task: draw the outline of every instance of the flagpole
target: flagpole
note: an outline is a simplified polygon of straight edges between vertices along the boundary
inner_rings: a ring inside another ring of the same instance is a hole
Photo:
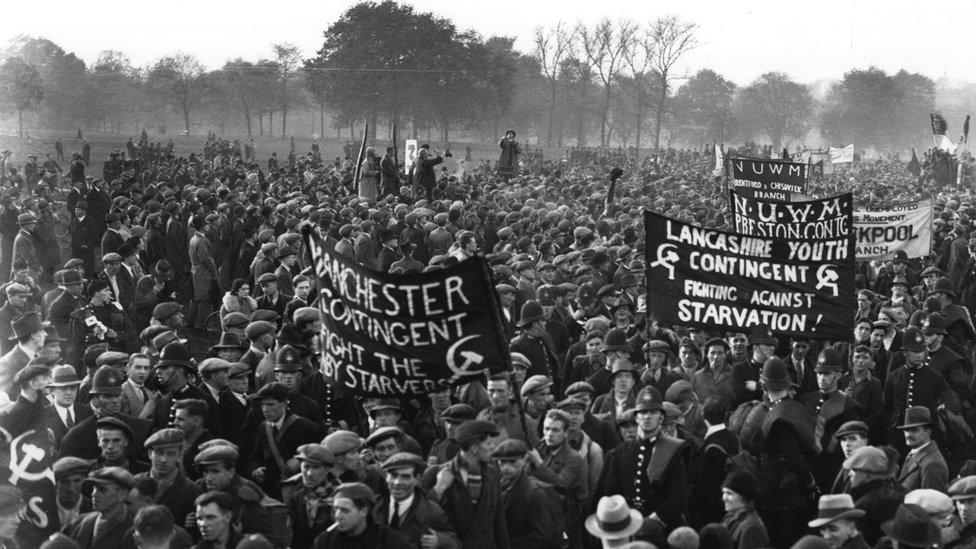
[[[361,175],[362,163],[365,153],[366,145],[368,134],[368,122],[364,127],[363,136],[360,149],[358,155],[354,175],[353,188],[354,186],[354,191],[358,196],[358,184]]]

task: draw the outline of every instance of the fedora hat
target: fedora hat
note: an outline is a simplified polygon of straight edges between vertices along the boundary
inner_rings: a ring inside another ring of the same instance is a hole
[[[919,426],[929,426],[933,425],[930,411],[927,407],[921,406],[912,406],[906,410],[903,424],[896,427],[896,429],[903,430]]]
[[[52,374],[52,380],[48,385],[48,387],[57,387],[80,386],[82,382],[78,377],[76,372],[73,366],[65,364],[54,367],[51,372]]]
[[[27,212],[18,215],[17,222],[18,225],[25,225],[33,223],[37,223],[37,217],[31,212]]]
[[[172,267],[168,261],[164,259],[160,259],[162,260],[157,261],[153,268],[155,275],[160,278],[164,279],[168,279],[172,278],[174,273]]]
[[[620,495],[604,496],[599,501],[595,514],[589,516],[585,521],[586,530],[592,535],[600,539],[612,540],[625,539],[635,534],[641,527],[643,523],[643,517],[639,511],[628,507],[626,500]]]
[[[210,350],[231,349],[243,349],[243,346],[237,334],[230,332],[222,332],[218,343],[212,346]]]
[[[902,504],[898,508],[893,519],[885,522],[881,526],[882,531],[901,545],[908,545],[914,547],[931,547],[941,542],[941,534],[939,528],[931,522],[929,515],[922,507],[912,504]]]
[[[865,515],[865,511],[855,508],[851,494],[829,494],[821,496],[818,505],[818,517],[807,524],[811,528],[819,528],[836,520],[844,518],[859,518]]]

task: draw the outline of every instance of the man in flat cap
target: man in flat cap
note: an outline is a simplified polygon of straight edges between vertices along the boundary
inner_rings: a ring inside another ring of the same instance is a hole
[[[12,380],[13,376],[31,361],[40,351],[43,346],[46,337],[45,324],[41,322],[40,315],[36,312],[28,312],[13,319],[11,324],[17,344],[0,358],[0,390],[15,398],[19,389],[13,386]]]
[[[160,303],[174,302],[176,298],[176,291],[173,282],[173,270],[169,262],[164,259],[159,259],[152,267],[152,272],[145,274],[136,282],[133,299],[133,306],[130,315],[137,327],[143,327],[149,325],[155,309]]]
[[[433,465],[444,463],[454,458],[459,451],[455,436],[457,427],[463,422],[474,419],[476,413],[473,407],[466,404],[453,404],[440,413],[440,417],[443,428],[444,436],[436,440],[431,446],[428,458],[428,462]]]
[[[511,547],[505,522],[502,498],[500,473],[490,466],[492,446],[491,439],[499,434],[494,424],[488,421],[472,420],[458,426],[456,437],[460,452],[455,458],[446,463],[430,467],[422,476],[421,487],[428,491],[428,496],[442,507],[447,514],[450,523],[458,533],[463,547],[472,549],[507,548]]]
[[[412,547],[405,535],[391,528],[387,525],[375,522],[372,518],[375,506],[375,493],[363,483],[346,483],[338,486],[334,492],[332,504],[336,521],[336,527],[320,534],[316,539],[312,548],[317,549],[324,549],[336,547],[369,547],[379,549],[406,549]]]
[[[320,440],[323,433],[316,423],[291,412],[287,409],[288,398],[290,391],[283,385],[277,382],[266,384],[252,398],[258,402],[264,419],[258,426],[254,448],[248,458],[248,466],[251,476],[265,492],[279,499],[281,495],[279,482],[298,471],[299,463],[294,457],[299,446]]]
[[[257,284],[261,287],[263,294],[257,300],[258,309],[263,309],[276,312],[280,317],[283,316],[288,303],[292,300],[293,296],[283,294],[278,285],[278,278],[272,273],[266,273],[257,278]]]
[[[294,458],[300,462],[300,473],[284,481],[282,485],[283,499],[292,521],[292,532],[291,547],[310,547],[316,537],[332,524],[331,508],[328,504],[328,499],[339,482],[330,476],[331,469],[335,462],[335,457],[325,446],[315,443],[300,445]]]
[[[878,447],[864,446],[854,451],[843,463],[843,470],[849,475],[849,486],[845,492],[851,495],[857,508],[865,511],[865,515],[860,522],[861,532],[869,544],[874,544],[883,537],[882,524],[893,516],[904,497],[904,490],[895,483],[891,475],[891,467],[887,454]]]
[[[184,452],[185,433],[178,428],[167,428],[156,431],[145,441],[144,446],[148,451],[150,462],[150,470],[135,477],[148,477],[154,479],[158,486],[157,504],[166,506],[181,524],[186,516],[193,511],[195,499],[203,490],[187,478],[187,473],[196,472],[193,468],[186,469],[181,465]]]
[[[75,457],[69,456],[55,461],[52,467],[55,479],[57,515],[58,519],[55,529],[59,530],[76,520],[83,514],[92,511],[92,503],[90,498],[82,493],[82,483],[92,469],[93,462]]]
[[[95,463],[95,468],[110,467],[120,467],[134,474],[145,472],[149,470],[149,465],[142,461],[129,457],[128,446],[135,445],[139,442],[134,440],[134,435],[132,429],[120,419],[110,416],[100,417],[96,422],[96,437],[100,452]]]
[[[101,238],[101,249],[103,254],[115,253],[125,242],[126,237],[122,232],[122,223],[121,214],[117,212],[110,212],[105,217],[106,229]]]
[[[381,463],[389,493],[380,497],[374,510],[374,519],[381,524],[386,524],[406,535],[415,546],[437,548],[460,548],[460,542],[455,531],[439,505],[427,498],[418,489],[420,477],[426,466],[422,458],[415,454],[402,452],[394,454]]]
[[[13,404],[6,407],[0,415],[0,426],[7,430],[11,437],[16,437],[23,433],[32,429],[39,429],[46,425],[44,412],[49,403],[44,396],[47,387],[51,380],[51,368],[52,361],[37,357],[14,375],[13,383],[15,388],[19,389]]]
[[[28,298],[31,294],[30,290],[27,286],[16,283],[10,283],[4,287],[7,301],[0,310],[0,355],[5,354],[11,350],[16,343],[11,325],[12,320],[28,311]]]
[[[83,515],[64,529],[65,533],[82,547],[86,548],[107,547],[121,547],[133,523],[133,518],[126,505],[127,495],[134,485],[134,477],[130,472],[118,467],[107,467],[91,472],[83,484],[95,486],[92,497],[93,511]]]
[[[512,547],[546,548],[557,542],[562,542],[564,533],[564,519],[560,509],[548,499],[539,481],[530,476],[529,467],[528,447],[522,440],[510,439],[499,444],[492,453],[492,457],[497,461],[501,475],[502,500],[510,543]]]
[[[105,254],[102,258],[103,270],[97,274],[95,278],[107,282],[112,292],[113,301],[127,311],[131,310],[132,301],[135,294],[135,282],[131,274],[122,264],[123,258],[118,253],[112,252]]]

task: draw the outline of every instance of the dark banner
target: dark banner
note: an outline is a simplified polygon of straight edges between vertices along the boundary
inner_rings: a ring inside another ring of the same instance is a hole
[[[2,430],[2,435],[10,444],[0,446],[0,484],[14,485],[22,490],[26,507],[20,516],[21,520],[17,530],[17,539],[21,547],[39,547],[54,532],[65,525],[59,524],[56,500],[55,481],[52,465],[54,461],[54,436],[50,429],[42,427],[29,429],[12,438],[6,430]]]
[[[734,189],[742,195],[747,197],[773,201],[788,202],[792,194],[805,194],[808,177],[809,165],[805,163],[771,160],[735,158],[731,160],[731,176],[730,188]]]
[[[505,370],[510,362],[507,341],[502,332],[497,299],[487,265],[483,258],[476,257],[442,270],[418,274],[387,274],[366,268],[338,254],[315,233],[306,230],[303,237],[313,260],[319,293],[318,305],[324,314],[322,330],[322,370],[334,382],[362,396],[399,396],[428,392],[471,381],[485,373]]]
[[[785,336],[801,335],[818,339],[850,339],[856,304],[854,297],[854,242],[852,238],[821,240],[799,240],[756,237],[707,229],[688,224],[651,212],[645,212],[648,303],[653,307],[661,324],[691,326],[723,331],[749,331],[753,326],[766,325],[778,334]]]
[[[785,239],[829,240],[849,238],[853,235],[853,198],[851,192],[829,198],[801,202],[783,203],[750,198],[730,190],[730,203],[734,218],[735,231],[745,235]]]

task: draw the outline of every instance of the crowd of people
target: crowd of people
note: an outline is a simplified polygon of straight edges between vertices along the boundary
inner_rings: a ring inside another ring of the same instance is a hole
[[[98,175],[81,152],[73,156],[65,193],[25,179],[6,153],[0,181],[0,272],[11,275],[0,293],[0,425],[15,457],[25,436],[48,431],[55,490],[45,521],[15,481],[0,486],[0,537],[5,546],[83,547],[304,547],[543,548],[648,547],[744,549],[748,548],[976,547],[976,462],[973,363],[976,335],[970,314],[974,271],[976,198],[966,185],[937,185],[937,169],[927,155],[916,176],[900,160],[865,160],[809,183],[810,194],[821,196],[853,189],[858,202],[869,206],[934,198],[938,212],[930,256],[859,264],[857,310],[850,339],[837,342],[779,335],[762,326],[722,333],[658,324],[653,289],[644,288],[643,208],[709,227],[730,227],[722,180],[713,174],[714,151],[668,151],[642,157],[627,149],[576,149],[546,160],[537,148],[529,161],[513,130],[499,142],[499,160],[482,161],[460,175],[436,171],[441,154],[424,145],[411,171],[370,146],[356,182],[356,150],[348,145],[330,162],[320,147],[259,163],[252,144],[216,139],[184,157],[144,136],[109,155]],[[393,399],[365,398],[330,382],[322,365],[316,278],[300,232],[307,227],[328,239],[337,254],[382,273],[417,273],[438,270],[483,253],[492,271],[512,358],[507,370],[448,390]],[[66,242],[53,237],[52,210],[61,207],[70,220]],[[201,345],[209,319],[221,326],[218,341]],[[746,147],[724,153],[769,157],[770,149]],[[25,532],[41,528],[51,539],[30,541]]]

